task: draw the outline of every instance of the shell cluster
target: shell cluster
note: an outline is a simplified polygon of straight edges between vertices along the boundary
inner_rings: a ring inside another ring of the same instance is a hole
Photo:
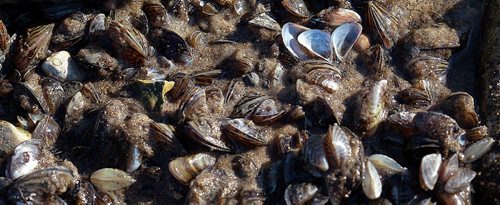
[[[438,2],[452,4],[456,1],[343,1],[286,0],[272,1],[238,0],[126,0],[28,0],[30,10],[22,1],[0,1],[0,164],[0,204],[292,204],[470,204],[481,199],[475,199],[476,176],[493,176],[492,183],[498,183],[498,172],[479,169],[498,156],[498,133],[492,133],[481,120],[486,113],[479,113],[476,94],[450,86],[451,59],[465,47],[464,42],[472,36],[461,15],[466,7],[424,7]]]

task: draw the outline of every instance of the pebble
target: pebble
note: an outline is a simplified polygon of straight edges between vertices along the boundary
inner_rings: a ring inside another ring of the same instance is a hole
[[[67,51],[61,51],[55,53],[50,56],[43,62],[42,67],[43,72],[48,76],[52,77],[62,82],[73,81],[79,81],[83,80],[85,76],[79,69],[77,65],[73,60],[70,55]]]

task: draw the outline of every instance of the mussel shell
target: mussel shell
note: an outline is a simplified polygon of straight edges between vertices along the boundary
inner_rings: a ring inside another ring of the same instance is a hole
[[[76,187],[76,177],[70,169],[60,166],[55,166],[42,169],[21,177],[14,182],[8,192],[8,199],[12,202],[16,202],[38,204],[61,204],[60,198],[58,196],[75,189]]]
[[[149,2],[145,2],[142,8],[146,15],[153,28],[160,28],[164,26],[166,26],[168,17],[167,16],[167,11],[165,7],[162,4],[158,3]]]
[[[345,23],[338,27],[334,30],[331,36],[331,41],[333,45],[337,58],[342,61],[345,58],[352,48],[361,34],[362,32],[362,28],[361,24],[357,23]]]
[[[300,33],[297,38],[298,43],[305,48],[316,57],[327,61],[331,60],[333,51],[332,50],[332,40],[329,34],[323,31],[315,29],[310,29],[312,30],[307,30]]]
[[[171,125],[156,122],[152,122],[150,125],[150,133],[152,137],[158,141],[163,143],[169,146],[173,146],[174,145],[176,140],[174,132],[175,132],[175,128]]]
[[[147,40],[144,35],[134,28],[130,26],[126,26],[114,20],[111,20],[109,30],[113,40],[113,45],[120,53],[123,59],[135,66],[142,66],[150,55],[150,51],[149,44]]]
[[[323,145],[324,141],[323,137],[317,136],[312,136],[314,137],[309,137],[306,141],[303,148],[303,154],[309,164],[315,167],[321,171],[326,171],[329,169],[329,165],[327,160],[325,151]]]
[[[61,131],[60,125],[54,120],[51,116],[45,115],[38,123],[34,131],[33,132],[32,138],[42,140],[46,145],[51,146],[56,143],[57,140]]]
[[[266,135],[267,134],[261,131],[262,130],[257,129],[253,122],[249,120],[240,118],[230,119],[225,121],[222,125],[224,132],[233,140],[241,143],[247,146],[264,146],[268,144],[269,140]]]
[[[339,26],[345,23],[348,23],[353,22],[357,23],[361,22],[361,16],[354,11],[349,9],[341,8],[330,7],[324,10],[323,10],[318,14],[319,20],[329,26],[336,27],[334,26]]]
[[[18,49],[14,60],[17,68],[23,78],[26,79],[32,71],[39,61],[46,58],[48,54],[48,49],[54,26],[54,24],[48,24],[30,28],[26,31],[25,35],[20,36]]]
[[[479,118],[476,113],[474,107],[474,98],[467,93],[463,92],[457,92],[450,95],[444,100],[442,101],[437,109],[442,110],[444,114],[446,114],[455,119],[459,126],[465,129],[470,129],[478,126],[479,122]]]
[[[263,101],[255,108],[255,110],[251,116],[252,121],[253,121],[257,124],[270,124],[276,121],[281,118],[281,117],[285,112],[285,111],[281,109],[281,111],[277,106],[275,100],[271,99],[267,99]]]
[[[312,199],[319,189],[314,185],[309,183],[301,183],[303,184],[299,184],[289,185],[285,191],[284,198],[287,205],[299,205],[304,204],[311,199]]]
[[[305,60],[310,58],[309,57],[304,49],[299,43],[297,39],[300,34],[305,31],[310,30],[310,29],[300,25],[292,23],[285,23],[287,24],[283,25],[281,33],[282,35],[283,42],[285,46],[289,51],[292,55],[301,60]]]
[[[387,9],[377,1],[367,1],[367,21],[372,33],[376,35],[382,42],[385,48],[391,48],[398,39],[399,37],[397,19],[393,15],[389,13]]]
[[[186,41],[183,38],[173,31],[166,29],[161,29],[159,30],[155,30],[153,35],[155,35],[157,39],[157,48],[161,54],[165,56],[166,58],[171,59],[177,63],[185,65],[189,65],[192,63],[193,59],[192,49],[188,45]]]
[[[220,120],[216,120],[208,118],[199,118],[195,120],[187,122],[184,128],[187,135],[189,137],[195,142],[213,150],[226,151],[226,152],[232,150],[222,138],[222,134],[220,128],[222,123]]]
[[[184,184],[188,184],[193,178],[206,168],[215,164],[216,158],[210,154],[204,153],[199,153],[191,156],[181,157],[169,162],[169,170],[172,175],[179,181]]]
[[[291,14],[297,17],[306,18],[310,15],[310,14],[303,0],[284,0],[281,2],[284,8]]]
[[[375,199],[380,197],[382,190],[382,183],[380,179],[380,177],[375,166],[369,161],[371,160],[367,160],[366,163],[366,167],[363,173],[362,183],[362,187],[365,194],[369,199]]]
[[[331,164],[335,167],[342,167],[346,165],[351,158],[352,154],[350,139],[348,135],[344,131],[341,127],[335,124],[329,127],[328,132],[324,140],[325,146],[325,150],[328,156],[329,162]]]
[[[241,99],[237,104],[231,115],[231,117],[236,118],[248,118],[263,101],[270,98],[269,96],[263,95],[253,94],[249,94]]]
[[[439,176],[438,172],[442,162],[441,156],[442,155],[438,153],[436,154],[430,154],[423,157],[420,164],[420,173],[419,178],[421,187],[425,190],[433,190]]]

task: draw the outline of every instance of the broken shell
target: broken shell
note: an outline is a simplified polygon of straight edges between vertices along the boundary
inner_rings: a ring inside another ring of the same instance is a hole
[[[369,155],[368,159],[377,169],[383,171],[391,173],[397,173],[406,171],[406,168],[403,167],[393,159],[385,155],[379,154],[374,154],[370,156]]]
[[[362,27],[361,24],[357,23],[345,23],[340,26],[334,30],[331,36],[331,41],[333,45],[337,58],[341,61],[345,58],[357,41],[360,36],[362,31]]]
[[[420,168],[420,176],[419,178],[421,187],[425,190],[433,190],[436,183],[439,175],[438,172],[442,162],[441,155],[442,154],[437,153],[435,154],[429,154],[423,157],[421,161]]]
[[[345,23],[357,23],[361,22],[361,16],[353,10],[341,8],[339,8],[331,7],[321,11],[318,15],[321,22],[324,23],[329,26],[334,27],[339,26]]]
[[[171,90],[175,83],[171,81],[166,81],[160,80],[156,81],[150,80],[136,80],[134,88],[137,94],[146,108],[150,110],[159,109],[161,105],[165,102],[165,94],[170,90]]]
[[[487,153],[492,146],[495,141],[492,137],[487,137],[483,139],[472,144],[464,150],[464,162],[466,163],[470,163],[475,161]]]
[[[301,184],[289,185],[285,191],[284,197],[287,205],[300,205],[304,204],[314,197],[315,194],[317,193],[318,189],[317,187],[309,183],[303,183]]]
[[[183,184],[187,184],[202,171],[206,168],[215,164],[216,158],[210,154],[202,153],[184,157],[177,158],[169,163],[169,170],[172,175]]]
[[[363,173],[362,182],[362,187],[365,194],[369,199],[375,199],[379,197],[380,197],[382,190],[382,183],[380,179],[380,177],[375,167],[370,161],[371,160],[367,160],[366,163],[366,168]]]
[[[128,173],[118,169],[110,168],[104,168],[96,171],[91,175],[90,179],[92,183],[100,190],[105,192],[121,190],[126,188],[133,184],[136,180],[131,177]]]
[[[327,61],[331,60],[332,56],[332,43],[333,39],[331,39],[329,34],[323,31],[315,29],[307,30],[303,32],[298,35],[297,40],[300,45],[305,47],[311,53],[315,56]]]

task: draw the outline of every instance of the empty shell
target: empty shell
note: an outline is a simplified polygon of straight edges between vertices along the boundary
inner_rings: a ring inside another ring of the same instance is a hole
[[[362,30],[362,28],[361,24],[357,23],[345,23],[340,26],[334,30],[331,36],[331,41],[333,45],[337,58],[342,61],[344,57],[346,57],[349,52],[352,48],[361,34]]]

